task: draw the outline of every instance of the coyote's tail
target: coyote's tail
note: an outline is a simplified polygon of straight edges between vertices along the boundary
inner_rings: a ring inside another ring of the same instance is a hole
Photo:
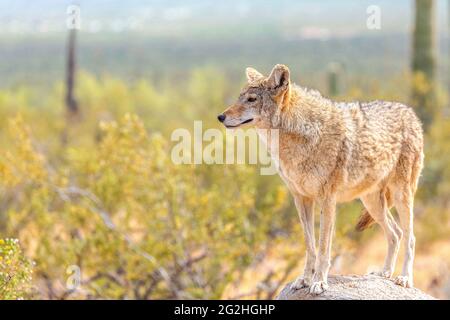
[[[359,218],[357,225],[355,226],[355,230],[360,232],[366,229],[372,225],[375,221],[374,220],[366,209],[363,209]]]
[[[355,230],[358,231],[362,231],[366,229],[372,225],[375,221],[368,211],[364,208],[361,212],[357,225],[355,226]],[[384,194],[386,201],[388,209],[391,209],[393,205],[393,200],[391,194],[391,190],[387,189]]]

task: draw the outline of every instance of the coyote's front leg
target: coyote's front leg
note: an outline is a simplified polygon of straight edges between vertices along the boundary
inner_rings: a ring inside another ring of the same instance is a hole
[[[292,288],[297,289],[310,286],[312,282],[316,258],[315,242],[314,229],[314,202],[312,199],[304,197],[298,194],[294,194],[295,203],[300,219],[303,228],[305,241],[306,245],[306,260],[304,272],[303,276],[299,276],[292,285]]]
[[[310,293],[315,294],[320,294],[328,288],[327,279],[330,266],[332,235],[334,227],[336,207],[336,200],[334,195],[325,198],[322,202],[322,208],[320,218],[320,224],[319,247],[317,261],[316,259],[315,272],[313,278],[313,282],[310,288]]]

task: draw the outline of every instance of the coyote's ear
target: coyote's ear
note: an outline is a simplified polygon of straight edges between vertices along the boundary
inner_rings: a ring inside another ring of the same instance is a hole
[[[283,91],[289,87],[290,79],[290,73],[288,67],[284,65],[278,64],[272,69],[270,76],[267,79],[267,84],[268,88],[273,89],[279,89]]]
[[[246,73],[247,79],[249,83],[255,82],[263,78],[264,78],[264,76],[256,70],[254,68],[248,67],[246,69]]]

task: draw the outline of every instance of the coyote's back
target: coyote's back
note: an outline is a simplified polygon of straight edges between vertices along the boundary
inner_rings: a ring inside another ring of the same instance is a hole
[[[346,132],[344,144],[346,148],[346,178],[340,188],[343,198],[353,198],[363,193],[367,193],[377,188],[394,188],[400,185],[410,184],[412,193],[415,192],[420,171],[422,167],[423,149],[423,135],[420,121],[411,108],[400,103],[381,101],[375,101],[368,103],[337,104],[337,108],[342,110]]]

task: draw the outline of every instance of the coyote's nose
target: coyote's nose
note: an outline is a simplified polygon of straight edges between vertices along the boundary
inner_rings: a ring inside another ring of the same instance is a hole
[[[223,122],[225,120],[226,116],[223,114],[221,114],[217,117],[220,122]]]

